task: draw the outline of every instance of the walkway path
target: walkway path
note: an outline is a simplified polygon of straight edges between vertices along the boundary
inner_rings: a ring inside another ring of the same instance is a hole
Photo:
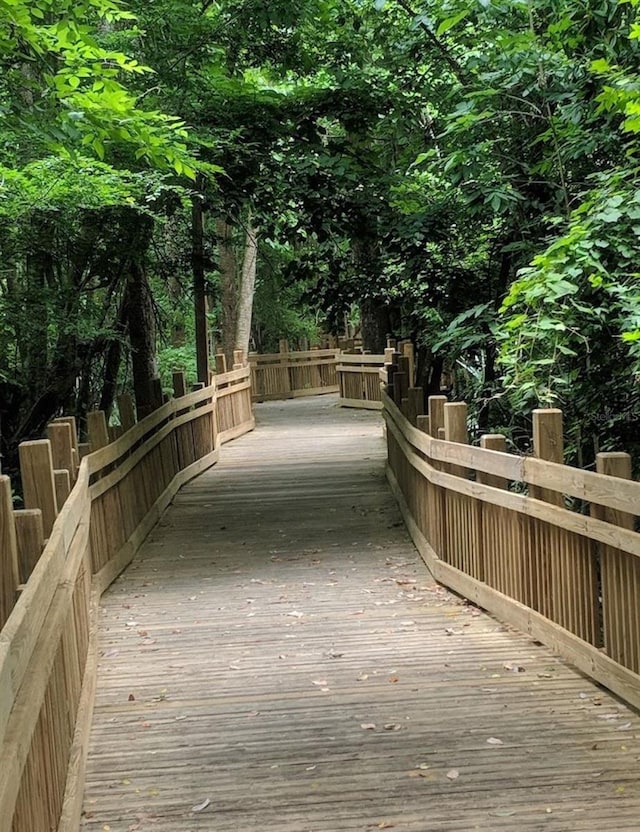
[[[640,719],[545,650],[434,585],[409,540],[383,477],[384,446],[379,414],[338,410],[333,396],[258,406],[258,431],[225,447],[221,463],[183,490],[132,566],[105,596],[98,695],[91,741],[83,830],[98,832],[330,832],[387,829],[420,832],[487,830],[638,830],[640,826]]]

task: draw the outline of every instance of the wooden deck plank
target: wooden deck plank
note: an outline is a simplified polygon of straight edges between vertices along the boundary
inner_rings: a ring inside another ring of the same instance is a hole
[[[88,767],[83,826],[86,832],[336,832],[383,829],[428,832],[474,830],[599,830],[613,822],[617,830],[637,830],[640,807],[640,718],[526,636],[511,631],[434,584],[410,542],[383,476],[384,447],[379,414],[337,409],[335,396],[259,405],[257,431],[226,447],[220,464],[183,489],[134,562],[103,599],[98,690]]]

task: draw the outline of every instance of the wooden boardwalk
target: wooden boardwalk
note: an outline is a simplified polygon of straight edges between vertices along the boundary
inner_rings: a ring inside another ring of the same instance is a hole
[[[258,430],[224,448],[222,462],[184,489],[148,540],[135,562],[104,597],[97,701],[90,747],[83,827],[88,832],[330,832],[385,829],[437,832],[447,830],[626,830],[640,830],[640,718],[537,644],[510,630],[435,585],[412,546],[383,477],[384,447],[379,414],[336,409],[334,396],[257,406]]]

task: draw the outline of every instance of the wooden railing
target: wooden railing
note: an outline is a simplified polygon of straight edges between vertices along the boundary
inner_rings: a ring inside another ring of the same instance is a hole
[[[340,400],[341,406],[382,410],[380,371],[384,366],[386,359],[385,355],[357,354],[343,354],[338,355],[336,370],[339,384]]]
[[[0,477],[0,625],[0,732],[0,832],[76,832],[80,819],[87,741],[93,706],[96,675],[98,603],[101,594],[129,562],[181,485],[218,461],[220,443],[254,428],[248,366],[216,377],[211,386],[172,400],[110,442],[104,413],[92,414],[89,425],[93,450],[77,464],[79,447],[73,420],[55,422],[50,431],[51,439],[22,444],[20,456],[27,514],[13,512],[9,478]],[[43,533],[48,540],[40,553]],[[130,421],[123,406],[120,413]]]
[[[339,388],[336,373],[338,350],[313,350],[302,352],[290,352],[283,341],[283,352],[265,355],[249,354],[249,361],[251,368],[253,397],[254,401],[265,401],[289,399],[304,396],[312,396],[338,392]]]
[[[581,669],[638,708],[640,702],[640,535],[634,529],[640,505],[640,482],[631,481],[630,457],[623,453],[598,454],[597,472],[584,471],[563,464],[562,412],[558,410],[536,410],[533,415],[533,456],[507,454],[504,435],[482,436],[479,448],[467,444],[467,405],[447,402],[443,396],[430,397],[426,416],[421,390],[409,388],[401,364],[388,367],[390,386],[383,397],[388,446],[388,476],[413,539],[434,578],[523,631],[544,642]]]

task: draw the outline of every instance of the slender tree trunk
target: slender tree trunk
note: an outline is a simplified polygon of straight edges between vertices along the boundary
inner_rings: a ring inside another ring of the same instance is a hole
[[[227,360],[227,364],[231,366],[235,344],[238,311],[237,306],[237,260],[233,242],[233,229],[226,219],[220,219],[216,222],[219,258],[219,266],[221,285],[221,296],[222,318],[221,325],[223,350]]]
[[[204,255],[204,215],[202,197],[198,192],[193,198],[192,203],[192,264],[193,280],[195,327],[197,374],[197,380],[208,386],[209,380],[209,365],[208,342],[207,307]]]
[[[256,231],[249,216],[247,226],[241,281],[239,289],[239,296],[235,343],[235,349],[242,350],[247,357],[250,342],[253,304],[255,289],[258,248],[258,240]]]
[[[155,320],[151,292],[145,272],[140,263],[134,260],[131,265],[127,287],[126,305],[129,337],[131,348],[133,381],[138,417],[142,418],[152,412],[157,404],[152,390],[151,381],[157,374],[155,351]]]

